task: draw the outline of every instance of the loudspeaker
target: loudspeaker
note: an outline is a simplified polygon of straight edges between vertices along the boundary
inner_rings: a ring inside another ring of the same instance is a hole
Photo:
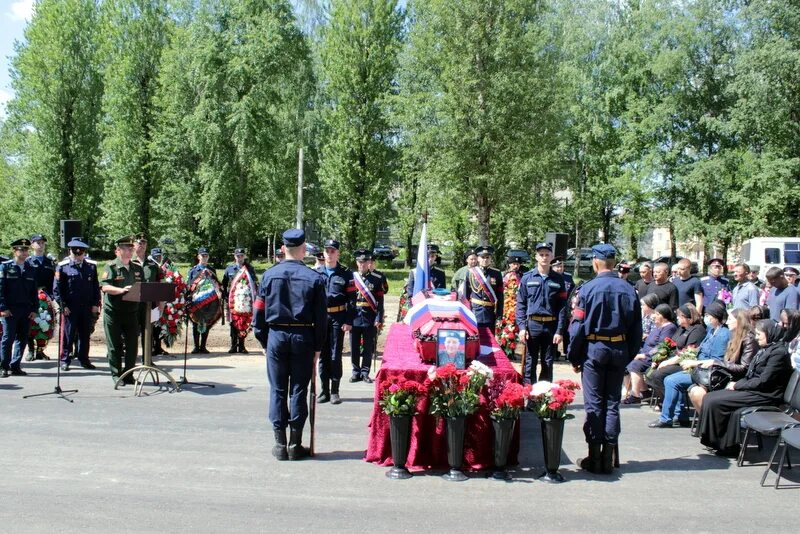
[[[62,249],[67,248],[67,244],[73,237],[82,237],[82,222],[79,220],[60,220],[60,245]]]
[[[553,244],[553,256],[565,258],[567,254],[569,235],[565,233],[547,232],[545,235],[545,241]]]

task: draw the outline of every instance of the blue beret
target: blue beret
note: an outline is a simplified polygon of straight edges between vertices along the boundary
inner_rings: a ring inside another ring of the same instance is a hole
[[[162,249],[157,247],[151,249],[150,254],[152,256],[161,256],[162,254]]]
[[[298,247],[302,245],[305,241],[305,232],[301,229],[288,229],[283,234],[283,245],[290,247]]]
[[[47,241],[46,237],[44,235],[40,234],[35,234],[31,236],[30,240],[31,242],[36,241],[42,241],[46,243]]]
[[[340,242],[334,239],[328,239],[323,243],[324,248],[333,248],[339,251],[340,247]]]
[[[199,255],[208,254],[209,252],[207,247],[200,247],[196,250]]]
[[[603,243],[592,246],[593,257],[599,259],[610,259],[616,257],[616,250],[613,246],[609,244],[604,244]]]
[[[552,243],[546,242],[541,242],[536,244],[535,249],[537,251],[541,249],[546,249],[552,252],[553,251],[553,247]]]
[[[82,248],[87,249],[90,247],[84,242],[83,242],[81,237],[74,237],[67,243],[67,247],[72,248]]]

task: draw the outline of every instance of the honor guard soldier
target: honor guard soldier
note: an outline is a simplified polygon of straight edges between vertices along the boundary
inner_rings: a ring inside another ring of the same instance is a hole
[[[729,289],[729,281],[722,275],[724,267],[724,263],[722,259],[714,258],[708,261],[708,275],[701,278],[701,282],[703,293],[703,307],[704,309],[717,298],[719,292],[723,289]]]
[[[384,296],[389,293],[389,286],[388,279],[385,274],[375,268],[375,260],[374,255],[369,262],[369,266],[370,272],[380,280],[380,286],[382,289]],[[385,314],[382,313],[380,319],[377,329],[373,351],[373,356],[374,358],[377,351],[377,338],[380,334],[384,326]]]
[[[567,314],[566,323],[569,324],[571,320],[571,309],[570,300],[572,297],[572,292],[575,287],[574,279],[570,273],[565,272],[564,257],[558,256],[551,261],[551,269],[563,277],[568,298],[567,307]],[[563,355],[566,355],[569,342],[569,329],[565,328],[562,338]]]
[[[143,282],[160,282],[164,279],[163,272],[159,265],[148,253],[147,247],[148,243],[146,236],[141,232],[135,236],[133,247],[133,257],[131,261],[142,268],[144,275]],[[152,341],[153,343],[152,356],[161,353],[159,336],[160,328],[158,323],[153,324],[150,320],[151,316],[151,309],[145,308],[145,303],[140,303],[140,309],[139,324],[142,347],[142,355],[144,359],[144,328],[151,328],[153,331]],[[157,307],[157,303],[153,303],[152,308]]]
[[[221,285],[223,300],[224,304],[227,308],[230,286],[233,280],[242,268],[246,268],[250,275],[251,279],[255,285],[257,281],[255,272],[253,268],[246,260],[247,259],[243,248],[236,248],[233,253],[234,259],[234,263],[227,266],[224,272]],[[240,336],[239,332],[230,320],[230,310],[227,310],[230,329],[231,346],[227,353],[237,353],[248,354],[244,344],[245,337]]]
[[[216,272],[214,268],[208,264],[209,258],[209,253],[207,247],[201,247],[197,249],[197,257],[198,263],[189,270],[188,275],[188,280],[187,285],[190,287],[195,279],[206,269],[216,276]],[[206,347],[210,328],[201,334],[199,331],[196,323],[192,322],[192,330],[194,347],[191,354],[210,354]]]
[[[432,289],[446,288],[446,276],[444,271],[436,265],[438,255],[440,251],[438,245],[433,244],[428,245],[429,263],[429,279]],[[414,287],[414,270],[412,269],[409,274],[409,277],[407,283],[407,290],[410,297],[413,296],[412,294]]]
[[[78,237],[68,241],[69,256],[57,265],[53,288],[54,298],[62,310],[63,332],[64,337],[61,346],[60,363],[62,371],[68,371],[73,357],[77,358],[83,368],[94,370],[95,366],[90,362],[89,354],[90,335],[98,313],[101,295],[96,264],[85,259],[89,246]]]
[[[133,368],[136,364],[138,342],[140,307],[138,302],[123,301],[123,297],[135,283],[143,281],[145,276],[142,267],[131,261],[133,253],[134,236],[126,236],[117,240],[115,250],[116,260],[106,264],[100,281],[101,290],[104,295],[103,314],[110,372],[115,384],[123,373]],[[135,379],[129,374],[125,379],[125,384],[133,384]]]
[[[46,293],[49,298],[53,298],[53,283],[55,272],[55,263],[50,257],[46,256],[46,246],[47,240],[45,236],[41,234],[34,234],[31,238],[31,253],[27,260],[28,265],[34,270],[34,277],[36,281],[37,290],[41,289]],[[33,337],[29,335],[28,344],[28,352],[27,361],[38,360],[45,360],[49,359],[44,353],[42,348],[35,348],[35,341]]]
[[[338,262],[340,251],[340,243],[333,239],[329,239],[324,242],[325,267],[317,269],[325,278],[327,302],[328,324],[327,336],[323,346],[319,362],[319,373],[322,387],[318,398],[319,402],[324,403],[329,401],[333,404],[340,404],[339,386],[342,375],[342,357],[344,334],[351,330],[355,314],[355,305],[356,291],[352,272]]]
[[[316,359],[320,356],[329,321],[327,311],[326,280],[303,263],[305,252],[305,233],[301,230],[288,230],[282,235],[287,259],[266,271],[262,276],[254,306],[254,335],[265,349],[270,390],[269,417],[273,427],[275,442],[271,453],[279,460],[298,460],[308,455],[308,450],[301,446],[304,425],[308,416],[307,393]],[[290,437],[287,448],[286,426],[290,426]]]
[[[478,266],[469,269],[464,288],[464,297],[470,302],[472,310],[476,317],[479,327],[489,327],[494,331],[496,321],[503,316],[504,293],[503,288],[503,275],[499,270],[491,267],[492,257],[495,248],[488,246],[480,246],[475,249],[475,253],[478,258]]]
[[[579,462],[580,467],[593,473],[611,474],[613,467],[613,454],[618,442],[620,430],[620,417],[619,408],[622,384],[626,366],[636,354],[641,344],[642,332],[640,303],[633,287],[611,270],[615,264],[616,249],[607,243],[592,246],[593,256],[592,264],[597,276],[584,284],[581,288],[578,305],[573,312],[573,321],[570,326],[571,341],[568,351],[568,357],[575,371],[582,372],[582,385],[586,417],[584,432],[589,452],[588,457]]]
[[[0,264],[0,316],[2,320],[3,331],[0,343],[1,366],[0,375],[4,378],[10,375],[23,376],[28,374],[21,369],[21,362],[28,339],[31,320],[35,318],[38,301],[34,271],[26,262],[31,241],[25,238],[12,241],[13,258]]]
[[[354,253],[358,269],[353,275],[354,284],[357,291],[355,315],[350,335],[351,343],[351,355],[352,373],[350,383],[362,381],[366,383],[374,382],[369,376],[370,367],[374,353],[376,339],[378,331],[378,325],[382,322],[384,314],[384,291],[383,280],[369,271],[371,255],[367,249],[358,249]]]
[[[553,256],[551,243],[543,242],[536,245],[536,267],[523,275],[517,295],[516,321],[520,332],[520,340],[526,342],[528,352],[523,371],[524,383],[536,383],[536,374],[537,362],[541,361],[542,367],[538,380],[553,381],[553,366],[555,347],[562,341],[563,333],[566,329],[567,301],[568,296],[563,277],[550,269]]]

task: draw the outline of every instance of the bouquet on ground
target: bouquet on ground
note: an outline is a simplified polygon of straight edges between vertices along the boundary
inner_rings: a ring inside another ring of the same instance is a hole
[[[473,414],[477,409],[480,403],[480,392],[486,383],[493,378],[493,372],[489,367],[477,361],[473,361],[468,370],[459,370],[451,363],[438,368],[432,365],[429,369],[425,385],[428,389],[430,401],[430,414],[447,418],[463,417]]]
[[[531,386],[517,383],[507,380],[502,381],[498,380],[492,380],[488,386],[489,405],[492,419],[499,420],[517,420],[520,411],[524,408],[526,400],[530,397]]]
[[[529,395],[533,405],[533,411],[537,414],[540,419],[571,419],[575,416],[567,413],[568,406],[575,400],[576,391],[580,389],[580,385],[573,381],[565,379],[566,380],[558,380],[554,383],[543,381],[536,382],[531,388]]]
[[[384,413],[390,416],[410,416],[417,414],[417,403],[426,393],[426,389],[424,385],[412,380],[407,380],[402,377],[394,377],[385,380],[380,383],[380,398],[379,403]]]

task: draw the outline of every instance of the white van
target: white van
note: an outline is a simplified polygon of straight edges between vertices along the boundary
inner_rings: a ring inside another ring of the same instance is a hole
[[[752,267],[758,265],[762,278],[768,268],[775,266],[782,268],[789,266],[800,268],[800,237],[755,237],[743,242],[741,249],[741,261]]]

